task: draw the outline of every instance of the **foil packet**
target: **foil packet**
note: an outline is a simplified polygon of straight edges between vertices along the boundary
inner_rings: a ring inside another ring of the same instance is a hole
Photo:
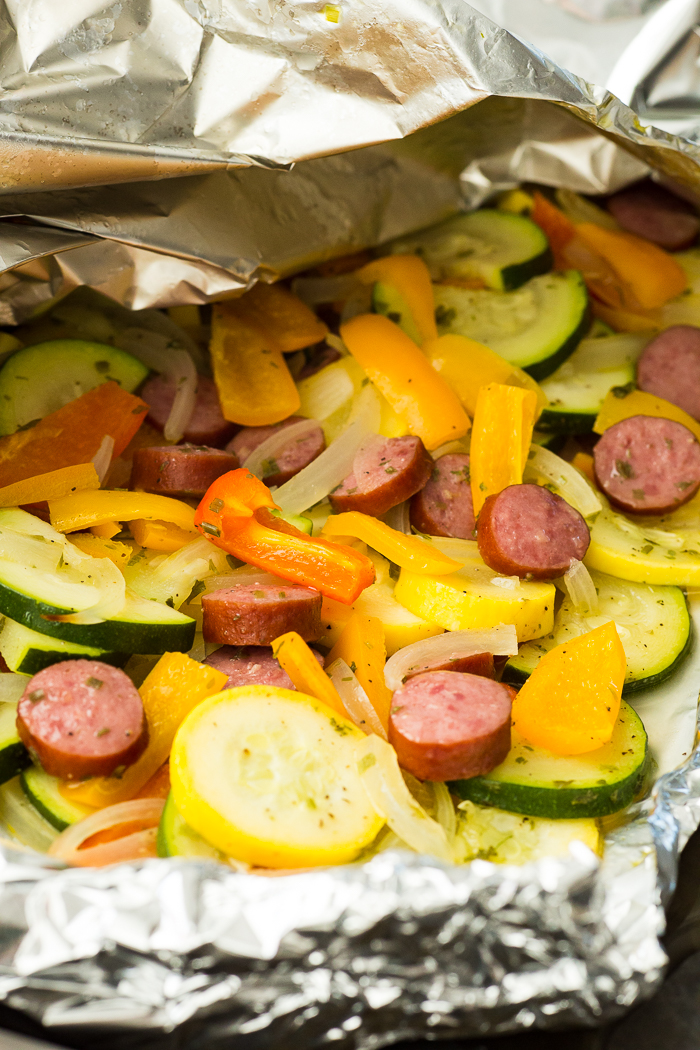
[[[257,280],[275,280],[319,261],[382,242],[485,200],[525,179],[593,194],[610,192],[654,170],[700,200],[700,152],[695,144],[641,124],[629,109],[603,89],[581,82],[459,0],[426,0],[378,5],[369,0],[268,4],[266,0],[34,1],[6,0],[0,15],[0,151],[3,175],[0,199],[0,323],[17,324],[83,284],[134,310],[234,297]],[[274,878],[245,875],[208,863],[170,859],[96,870],[71,869],[5,841],[0,848],[0,997],[77,1045],[111,1048],[251,1048],[378,1047],[409,1037],[441,1038],[606,1023],[657,989],[667,961],[659,941],[682,847],[700,822],[700,752],[694,750],[700,657],[696,649],[674,680],[635,700],[649,731],[659,775],[652,796],[609,833],[602,862],[584,848],[518,868],[478,860],[456,868],[408,853],[384,853],[363,864]]]

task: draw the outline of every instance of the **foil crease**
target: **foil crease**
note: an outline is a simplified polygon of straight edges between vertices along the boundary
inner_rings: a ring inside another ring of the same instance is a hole
[[[5,1],[0,10],[0,159],[0,323],[19,323],[83,283],[136,310],[238,295],[255,280],[273,280],[339,254],[376,244],[476,204],[525,178],[595,194],[611,191],[654,169],[700,200],[699,147],[640,122],[610,93],[577,79],[458,0],[299,2],[270,4],[265,0],[70,0]],[[464,1036],[608,1022],[657,989],[667,962],[659,941],[681,849],[700,821],[700,753],[696,750],[683,766],[660,777],[651,800],[638,805],[629,823],[610,832],[602,863],[584,848],[517,869],[478,861],[458,869],[402,852],[381,854],[365,864],[266,879],[199,862],[170,859],[97,870],[69,869],[5,842],[0,844],[0,997],[67,1039],[110,1048],[250,1048],[379,1047],[403,1038]]]

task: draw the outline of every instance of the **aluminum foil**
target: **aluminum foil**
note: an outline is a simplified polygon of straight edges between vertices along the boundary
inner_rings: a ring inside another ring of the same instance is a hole
[[[334,4],[256,0],[65,0],[6,1],[0,12],[0,171],[0,321],[17,323],[83,283],[132,308],[209,301],[438,220],[524,178],[603,194],[656,169],[700,198],[698,146],[640,124],[627,108],[603,90],[583,83],[458,0],[339,0]],[[92,1047],[254,1048],[379,1047],[406,1037],[490,1034],[522,1028],[602,1024],[654,992],[663,974],[663,902],[673,890],[679,851],[700,820],[700,752],[692,752],[700,666],[697,650],[681,675],[637,703],[648,722],[660,776],[652,799],[639,806],[628,823],[610,833],[603,863],[584,848],[519,869],[480,862],[453,869],[411,854],[385,853],[364,864],[266,880],[200,862],[163,860],[96,871],[72,870],[8,844],[0,845],[0,996],[64,1037]]]

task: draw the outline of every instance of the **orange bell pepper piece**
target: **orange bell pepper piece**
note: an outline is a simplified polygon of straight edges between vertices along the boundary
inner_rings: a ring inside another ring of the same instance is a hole
[[[592,455],[582,452],[577,452],[572,461],[572,465],[583,473],[593,485],[596,485],[594,470],[594,460]]]
[[[372,516],[356,511],[330,515],[323,528],[324,535],[335,536],[345,536],[359,539],[394,563],[413,572],[434,575],[441,575],[456,572],[463,566],[463,562],[455,561],[421,538],[399,532]]]
[[[177,729],[192,709],[206,698],[222,690],[226,686],[227,675],[211,667],[202,664],[181,653],[166,653],[159,660],[139,689],[148,726],[149,737],[146,749],[136,762],[126,768],[122,777],[97,777],[81,782],[61,784],[61,793],[69,800],[100,808],[132,799],[152,778],[168,758]]]
[[[334,685],[324,671],[310,648],[297,632],[289,632],[272,641],[273,654],[292,681],[298,691],[319,700],[347,719],[348,714]]]
[[[420,346],[424,341],[437,338],[437,328],[435,320],[435,304],[430,273],[424,261],[417,255],[391,255],[375,260],[358,270],[356,275],[363,284],[383,283],[392,286],[400,295],[407,307],[418,337],[416,341]]]
[[[64,497],[76,491],[100,489],[100,481],[93,463],[86,463],[61,468],[13,483],[0,489],[0,507],[13,507],[37,503]]]
[[[537,407],[537,396],[532,390],[492,383],[479,390],[473,426],[470,453],[471,488],[475,515],[479,513],[487,497],[496,494],[508,486],[522,483],[523,472],[529,452]]]
[[[574,755],[596,750],[610,740],[618,716],[626,670],[625,653],[614,622],[610,621],[594,630],[565,642],[543,655],[538,664],[514,700],[512,714],[514,729],[533,745],[560,755]]]
[[[4,486],[65,467],[88,463],[98,450],[105,435],[111,436],[115,441],[114,456],[118,456],[125,448],[144,420],[148,407],[141,399],[125,391],[115,382],[110,381],[99,386],[45,417],[32,427],[0,438],[0,486]]]
[[[324,595],[349,605],[375,580],[375,569],[370,559],[350,547],[311,537],[269,512],[277,507],[268,488],[246,469],[240,468],[222,476],[211,485],[196,511],[195,526],[217,546],[245,562],[269,571],[282,578],[315,588]]]
[[[128,544],[113,540],[109,538],[100,538],[91,533],[78,533],[71,537],[71,543],[86,554],[94,557],[110,559],[119,569],[124,568],[134,554],[133,548]]]
[[[577,235],[587,246],[601,255],[613,269],[623,283],[629,287],[643,310],[655,309],[681,293],[687,288],[688,282],[685,272],[673,256],[658,246],[624,231],[609,230],[592,223],[583,223],[576,226]]]
[[[354,612],[327,658],[328,666],[338,659],[343,659],[355,675],[365,691],[383,726],[387,729],[392,696],[384,681],[384,666],[386,662],[386,648],[383,625],[378,618]]]
[[[449,441],[463,436],[469,431],[470,421],[457,396],[445,380],[435,371],[419,348],[401,329],[387,318],[376,314],[357,315],[341,327],[341,336],[350,352],[384,396],[395,412],[406,420],[410,433],[417,435],[428,449],[432,450]]]
[[[652,315],[647,315],[613,307],[594,299],[590,302],[593,315],[612,327],[617,332],[652,332],[660,327],[659,321],[654,319]]]
[[[283,353],[294,352],[323,340],[328,333],[328,328],[305,303],[283,285],[259,282],[238,299],[229,301],[229,305],[235,306],[239,317],[261,330],[275,347]]]
[[[575,237],[576,229],[572,221],[557,207],[538,191],[533,194],[533,206],[529,216],[542,230],[548,238],[555,262],[557,270],[567,269],[568,264],[563,255],[563,251],[567,244]]]
[[[148,549],[172,553],[180,549],[193,539],[192,531],[187,531],[174,524],[162,521],[143,519],[137,519],[130,522],[130,530],[137,544]]]
[[[90,530],[93,535],[105,539],[111,539],[121,531],[121,525],[117,522],[109,521],[99,525],[91,526]]]
[[[627,390],[627,388],[615,388],[606,395],[599,414],[594,422],[593,429],[595,433],[602,434],[610,427],[624,419],[636,416],[648,416],[664,418],[679,422],[686,427],[700,440],[700,424],[692,417],[677,406],[655,395],[638,390]]]

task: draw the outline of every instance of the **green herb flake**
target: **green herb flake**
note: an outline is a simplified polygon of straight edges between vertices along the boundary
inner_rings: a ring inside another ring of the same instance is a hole
[[[111,729],[108,727],[104,727],[95,732],[96,737],[102,737],[110,733]]]
[[[103,680],[101,680],[93,676],[87,678],[85,684],[89,687],[95,689],[100,689],[104,684]]]
[[[372,754],[367,754],[362,758],[358,764],[358,771],[361,775],[376,764],[376,757]]]
[[[219,514],[223,509],[225,504],[223,500],[219,498],[215,498],[209,505],[209,509],[212,513]]]
[[[617,472],[626,479],[634,479],[636,476],[630,463],[624,460],[618,459],[615,464]]]
[[[33,703],[39,702],[45,698],[45,691],[42,689],[37,689],[29,693],[28,696],[29,700]]]
[[[201,522],[201,528],[206,534],[211,535],[216,537],[220,537],[221,533],[218,527],[210,523],[206,522]]]

